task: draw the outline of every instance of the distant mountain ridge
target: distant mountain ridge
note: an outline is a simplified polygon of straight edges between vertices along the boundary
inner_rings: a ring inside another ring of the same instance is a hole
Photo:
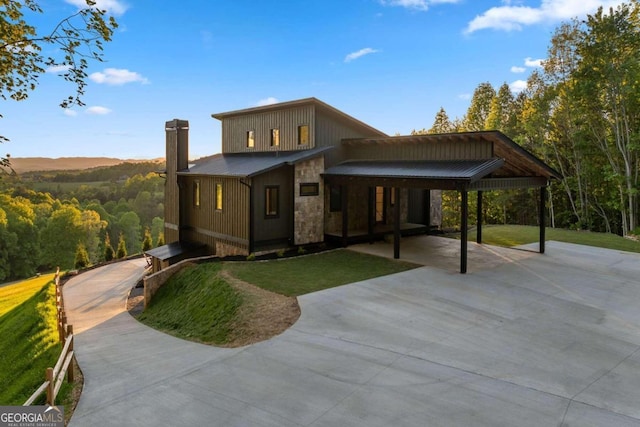
[[[158,162],[164,162],[164,158],[148,159],[123,159],[104,157],[63,157],[57,158],[35,157],[10,157],[12,168],[18,173],[34,171],[81,170],[99,167],[107,167],[125,163]]]

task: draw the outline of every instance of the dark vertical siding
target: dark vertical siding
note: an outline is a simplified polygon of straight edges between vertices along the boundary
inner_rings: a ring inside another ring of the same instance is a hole
[[[241,183],[239,179],[213,176],[183,176],[181,184],[183,195],[184,219],[183,224],[188,231],[189,240],[207,244],[213,253],[216,240],[224,240],[247,246],[249,237],[249,188]],[[216,184],[222,183],[223,193],[222,210],[215,210]],[[192,199],[194,180],[200,180],[200,207],[195,207]]]
[[[424,159],[433,160],[453,160],[488,159],[493,157],[492,152],[492,143],[488,141],[450,142],[449,141],[424,143],[416,142],[405,141],[396,143],[367,144],[363,145],[357,144],[347,146],[347,156],[354,159],[359,158],[373,160],[420,160]]]
[[[329,167],[346,159],[344,149],[341,144],[341,139],[372,137],[379,137],[379,135],[372,132],[370,134],[360,127],[356,127],[338,119],[331,115],[325,114],[321,111],[316,111],[316,135],[315,139],[317,147],[326,146],[332,146],[337,147],[325,155],[325,166]]]
[[[229,117],[222,120],[222,153],[230,153],[277,151],[290,151],[311,148],[315,147],[314,132],[314,105],[308,105],[279,111],[272,111],[254,114]],[[298,145],[297,136],[297,129],[299,125],[309,125],[310,144]],[[270,147],[270,131],[273,127],[280,129],[280,146]],[[255,131],[255,147],[251,148],[246,148],[246,133],[249,129]]]
[[[293,204],[293,166],[285,166],[276,170],[265,173],[258,176],[253,179],[254,198],[254,219],[255,223],[254,232],[254,238],[257,243],[262,242],[292,240],[293,218],[292,219]],[[279,214],[277,218],[265,218],[265,188],[268,186],[279,186]]]

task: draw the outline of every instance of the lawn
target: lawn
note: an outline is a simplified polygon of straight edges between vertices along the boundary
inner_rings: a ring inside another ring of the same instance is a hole
[[[55,286],[53,282],[53,273],[6,286],[0,288],[0,351],[0,405],[22,405],[44,380],[45,368],[54,366],[62,349],[57,332],[56,314]]]
[[[274,261],[225,263],[224,268],[237,278],[265,289],[287,296],[296,296],[346,284],[395,273],[419,267],[411,263],[393,260],[342,249],[317,254],[284,259]]]
[[[624,251],[640,253],[640,242],[630,240],[614,234],[551,228],[546,228],[546,241],[553,240],[557,241]],[[539,227],[533,226],[505,225],[485,225],[482,230],[482,237],[483,243],[492,245],[508,247],[537,242],[539,241]],[[470,241],[476,241],[476,230],[474,229],[467,234]]]

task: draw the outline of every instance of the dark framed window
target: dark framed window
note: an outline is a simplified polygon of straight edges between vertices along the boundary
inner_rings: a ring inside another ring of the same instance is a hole
[[[310,143],[309,142],[309,125],[301,125],[299,126],[298,127],[298,145],[302,145]]]
[[[330,212],[337,212],[342,210],[342,192],[340,186],[331,185],[330,188]]]
[[[300,189],[299,187],[300,196],[315,196],[319,195],[319,183],[300,183]]]
[[[217,211],[221,211],[223,207],[223,187],[221,183],[216,183],[215,186],[215,210]]]
[[[254,148],[255,146],[255,133],[253,130],[249,130],[246,134],[246,147],[249,148]]]
[[[200,207],[200,197],[201,195],[200,182],[199,180],[195,180],[193,184],[193,203],[194,207]]]
[[[275,218],[279,216],[279,186],[265,186],[265,218]]]
[[[279,146],[280,140],[280,134],[279,129],[275,128],[273,129],[271,129],[271,135],[270,142],[270,146]]]

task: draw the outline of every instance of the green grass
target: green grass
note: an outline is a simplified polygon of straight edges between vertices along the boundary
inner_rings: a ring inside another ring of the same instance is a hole
[[[224,280],[218,276],[221,267],[221,263],[208,263],[185,268],[170,278],[165,285],[160,288],[147,308],[138,318],[143,323],[171,334],[175,336],[192,340],[221,345],[228,341],[231,322],[235,319],[235,314],[242,302],[241,296]]]
[[[640,253],[640,243],[614,234],[551,228],[546,228],[546,241],[552,240],[569,243]],[[492,225],[488,226],[483,226],[482,241],[487,244],[508,247],[537,242],[539,241],[539,227],[533,226],[505,225]],[[468,234],[469,241],[476,241],[476,231],[472,230]]]
[[[55,286],[52,281],[54,274],[50,274],[10,285],[0,288],[0,359],[0,405],[22,405],[44,380],[46,367],[54,367],[62,349],[57,333],[56,318]],[[64,399],[64,389],[59,397]],[[44,402],[44,397],[35,403]]]
[[[355,252],[347,250],[335,250],[314,255],[262,262],[243,262],[225,263],[224,268],[234,276],[244,281],[274,292],[288,296],[296,296],[380,276],[396,273],[418,267],[414,264],[384,258]]]

